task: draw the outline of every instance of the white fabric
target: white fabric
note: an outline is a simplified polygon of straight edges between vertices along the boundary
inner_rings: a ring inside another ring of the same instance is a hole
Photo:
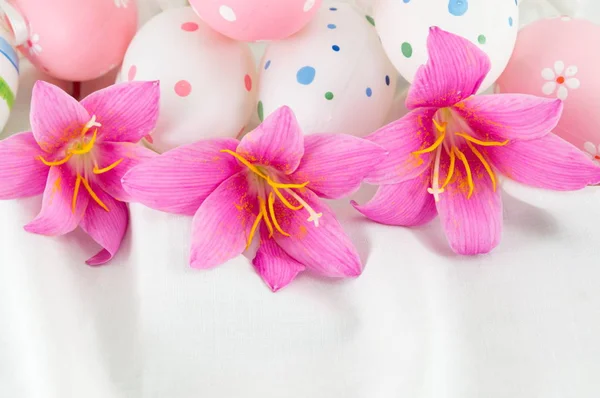
[[[336,205],[342,220],[367,263],[364,274],[356,280],[331,281],[304,275],[277,294],[271,293],[243,256],[211,271],[191,270],[187,265],[191,219],[161,213],[135,205],[131,206],[132,224],[121,251],[110,266],[90,269],[83,262],[98,249],[81,231],[56,239],[27,234],[21,227],[35,215],[41,200],[0,201],[0,397],[15,398],[307,398],[484,398],[598,398],[600,390],[600,187],[567,194],[540,192],[505,182],[505,231],[502,245],[490,255],[471,258],[454,256],[446,246],[439,221],[412,230],[380,226],[362,219],[344,201]],[[26,124],[26,112],[18,112],[18,125]],[[363,192],[358,199],[364,201],[369,192]]]

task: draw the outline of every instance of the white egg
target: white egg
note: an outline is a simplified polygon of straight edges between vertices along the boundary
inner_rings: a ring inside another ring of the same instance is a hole
[[[325,4],[311,23],[302,31],[284,40],[272,43],[267,48],[260,67],[259,100],[257,110],[261,119],[285,104],[292,109],[305,133],[326,132],[346,133],[361,136],[365,135],[382,126],[392,103],[396,87],[397,73],[386,56],[369,17],[359,12],[347,3],[334,2]]]
[[[255,64],[247,44],[236,42],[212,30],[204,24],[189,6],[165,11],[149,20],[137,34],[128,48],[118,81],[135,81],[160,80],[161,95],[159,120],[151,138],[153,148],[161,152],[205,138],[236,137],[249,121],[255,102],[256,84],[256,73]]]
[[[379,0],[374,7],[374,16],[376,27],[386,52],[396,68],[405,79],[412,82],[419,66],[425,64],[428,58],[426,45],[430,27],[435,26],[464,37],[477,45],[489,56],[492,66],[491,70],[481,87],[482,91],[490,87],[501,74],[509,60],[515,45],[519,22],[518,0],[430,0],[426,1],[412,0]]]

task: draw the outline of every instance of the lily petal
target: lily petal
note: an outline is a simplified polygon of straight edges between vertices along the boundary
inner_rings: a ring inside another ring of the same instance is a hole
[[[92,115],[96,115],[96,121],[102,125],[99,129],[98,142],[106,141],[129,142],[138,142],[155,128],[158,117],[160,92],[158,80],[149,82],[128,82],[113,85],[93,93],[81,101],[81,105]]]
[[[431,181],[431,173],[425,171],[420,177],[397,184],[391,185],[383,185],[379,187],[377,192],[371,200],[362,206],[353,201],[351,203],[358,211],[370,219],[379,223],[388,225],[409,226],[415,226],[422,225],[434,219],[437,214],[435,202],[433,196],[426,190],[430,187]]]
[[[492,181],[482,165],[474,155],[464,152],[469,162],[474,181],[474,188],[472,196],[468,196],[468,187],[465,167],[458,161],[452,181],[445,189],[436,205],[448,241],[453,251],[459,254],[470,255],[488,253],[499,244],[502,232],[502,204],[499,190],[494,191]],[[447,167],[443,167],[440,173],[440,179],[445,181]]]
[[[489,58],[483,51],[469,41],[461,37],[433,26],[430,30],[427,42],[429,58],[426,64],[420,67],[408,92],[406,105],[409,110],[421,107],[432,107],[439,108],[451,106],[469,97],[477,92],[490,69],[491,65]]]
[[[74,212],[72,206],[76,181],[76,177],[66,165],[64,166],[54,166],[50,168],[46,185],[43,195],[42,208],[38,216],[32,221],[24,227],[26,231],[42,235],[55,236],[66,234],[74,230],[82,219],[89,202],[90,196],[84,188],[80,187],[77,198],[75,210]]]
[[[317,196],[306,188],[301,196],[316,212],[322,213],[318,227],[307,220],[308,214],[305,210],[293,211],[284,206],[279,202],[275,202],[275,213],[283,230],[292,236],[288,237],[275,232],[274,238],[282,249],[289,255],[312,271],[328,277],[355,277],[361,274],[362,270],[361,262],[355,247],[344,231],[329,207],[319,200]]]
[[[309,181],[308,187],[320,197],[331,199],[337,199],[354,193],[360,186],[363,179],[376,165],[382,159],[387,155],[385,149],[371,141],[344,134],[313,134],[305,137],[305,153],[299,166],[290,177],[293,181],[300,183]]]
[[[90,116],[84,107],[75,99],[58,87],[49,83],[40,80],[35,83],[33,88],[31,105],[30,120],[34,137],[41,148],[46,152],[51,153],[61,148],[73,139],[79,136],[84,125],[90,120]]]
[[[88,206],[81,222],[82,229],[104,248],[93,257],[86,261],[86,264],[93,266],[102,265],[111,260],[118,251],[127,229],[129,218],[128,208],[125,203],[116,200],[109,194],[99,189],[94,189],[100,200],[109,208],[109,212],[93,203]]]
[[[151,208],[170,213],[189,215],[194,215],[205,199],[225,180],[241,170],[240,166],[235,158],[229,154],[220,152],[224,149],[234,151],[238,144],[238,140],[222,138],[202,141],[176,148],[161,155],[145,162],[129,171],[122,179],[122,183],[131,200],[139,202]]]
[[[289,175],[296,170],[304,154],[304,136],[292,110],[287,105],[279,108],[265,119],[263,123],[254,130],[246,135],[241,141],[236,151],[250,162],[272,167]]]
[[[258,213],[258,206],[254,195],[248,195],[249,186],[246,172],[240,172],[223,182],[202,204],[193,218],[192,227],[192,238],[190,264],[193,268],[207,269],[220,265],[244,252],[250,231]]]
[[[44,153],[35,140],[31,132],[14,135],[5,139],[0,142],[0,199],[5,200],[38,195],[43,193],[48,176],[49,168],[36,158]]]
[[[124,190],[121,180],[129,170],[145,161],[152,159],[158,156],[156,153],[138,144],[124,142],[120,143],[102,142],[97,145],[97,157],[99,173],[95,179],[98,185],[112,197],[122,202],[127,202],[131,201],[131,195]],[[103,168],[109,167],[114,164],[118,164],[115,167],[105,172],[101,172]]]
[[[436,111],[435,109],[425,108],[412,111],[402,118],[383,127],[365,138],[381,146],[388,151],[388,156],[374,161],[375,167],[365,178],[366,182],[374,184],[396,184],[416,177],[429,168],[435,152],[431,152],[415,155],[414,152],[428,148],[434,143],[435,139],[433,132],[433,123],[432,119]]]
[[[510,140],[526,140],[539,138],[548,134],[559,122],[563,108],[562,100],[551,99],[522,94],[497,94],[489,95],[473,96],[458,104],[454,108],[458,114],[464,118],[471,128],[487,139],[493,140],[498,138]]]
[[[276,292],[289,284],[301,272],[305,270],[305,266],[300,263],[289,256],[286,252],[281,249],[274,239],[270,238],[268,232],[264,226],[261,229],[261,237],[260,246],[254,259],[253,264],[257,272],[273,292]]]
[[[560,191],[578,190],[590,185],[600,184],[600,168],[580,150],[552,133],[537,140],[523,141],[515,141],[503,147],[489,148],[486,151],[493,165],[509,178],[527,185],[535,187]]]

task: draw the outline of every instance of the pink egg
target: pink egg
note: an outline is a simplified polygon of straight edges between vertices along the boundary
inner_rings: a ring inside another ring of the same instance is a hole
[[[600,82],[598,76],[598,65],[600,61],[600,54],[592,44],[600,42],[600,26],[585,20],[573,19],[566,17],[540,20],[524,28],[518,35],[516,46],[508,66],[498,81],[497,92],[523,93],[552,98],[561,98],[564,102],[564,113],[554,132],[587,153],[589,157],[600,163]]]
[[[12,0],[12,4],[19,10],[29,25],[29,39],[19,49],[39,69],[56,78],[74,81],[84,81],[98,78],[116,67],[121,63],[128,45],[135,33],[137,25],[137,9],[135,0],[54,0],[50,1],[28,0]]]
[[[299,31],[312,19],[320,5],[322,0],[190,0],[190,4],[202,19],[211,27],[221,33],[237,40],[247,41],[268,40],[276,40],[285,38]]]

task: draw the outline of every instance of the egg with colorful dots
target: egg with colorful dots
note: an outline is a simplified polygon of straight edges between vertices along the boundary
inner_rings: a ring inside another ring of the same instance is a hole
[[[560,98],[563,102],[564,108],[562,116],[554,132],[588,154],[588,156],[600,164],[600,88],[600,80],[598,76],[598,66],[600,59],[599,51],[593,51],[585,43],[600,43],[600,26],[586,20],[559,17],[540,20],[527,26],[520,31],[513,56],[506,69],[498,81],[495,91],[503,93],[524,93],[549,98]]]
[[[128,45],[137,30],[137,9],[136,2],[132,0],[54,0],[50,1],[28,0],[14,0],[10,2],[19,10],[20,15],[6,14],[9,24],[15,36],[20,37],[25,29],[25,42],[18,48],[38,69],[56,78],[71,81],[85,81],[95,79],[118,67],[122,60]]]
[[[321,4],[321,0],[190,0],[191,5],[202,19],[215,30],[229,37],[243,41],[276,40],[285,38],[301,30],[314,16]]]
[[[377,0],[374,9],[374,20],[384,48],[396,68],[405,79],[412,82],[419,66],[425,64],[428,58],[426,43],[430,27],[436,26],[470,40],[488,55],[491,61],[491,70],[481,86],[482,91],[490,87],[500,75],[508,63],[515,44],[519,22],[518,0]]]
[[[257,108],[258,115],[261,120],[281,106],[286,105],[293,109],[299,122],[305,133],[325,132],[346,133],[359,136],[363,136],[379,128],[384,122],[394,98],[397,74],[384,52],[372,23],[371,17],[360,13],[347,3],[329,3],[319,11],[316,17],[305,29],[285,40],[272,43],[267,47],[260,66],[259,100]]]
[[[199,19],[191,7],[168,9],[149,20],[136,35],[128,48],[118,80],[122,81],[159,80],[161,92],[159,119],[155,130],[148,139],[154,149],[161,152],[205,138],[226,137],[236,137],[249,121],[255,104],[256,82],[255,62],[247,44],[234,41],[214,31]]]

